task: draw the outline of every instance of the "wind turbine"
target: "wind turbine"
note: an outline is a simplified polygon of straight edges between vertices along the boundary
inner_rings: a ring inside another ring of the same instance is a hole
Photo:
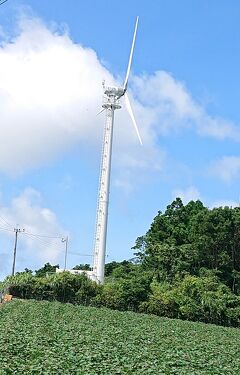
[[[104,283],[104,271],[105,265],[106,245],[109,198],[109,194],[111,167],[112,149],[114,118],[114,111],[121,108],[119,99],[124,96],[126,106],[140,142],[141,145],[142,142],[130,103],[127,93],[128,82],[132,61],[134,48],[138,25],[139,16],[138,18],[137,16],[133,37],[128,64],[126,75],[123,87],[106,87],[104,82],[103,85],[104,93],[103,108],[99,113],[106,111],[106,119],[104,131],[102,153],[99,190],[98,199],[96,221],[96,228],[94,242],[92,279],[100,283]]]

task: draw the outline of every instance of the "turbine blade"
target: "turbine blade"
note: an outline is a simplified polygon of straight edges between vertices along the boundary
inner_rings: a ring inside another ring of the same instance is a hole
[[[132,43],[132,44],[130,52],[129,60],[127,69],[126,76],[123,88],[125,92],[127,89],[128,81],[131,67],[133,54],[135,42],[136,36],[138,25],[139,16],[137,16],[135,27]]]
[[[97,116],[101,114],[105,109],[106,108],[102,108],[96,115]]]
[[[128,95],[127,94],[126,92],[125,95],[125,99],[126,107],[133,123],[135,129],[139,140],[141,145],[143,144],[141,138],[136,122],[134,116],[131,106]]]

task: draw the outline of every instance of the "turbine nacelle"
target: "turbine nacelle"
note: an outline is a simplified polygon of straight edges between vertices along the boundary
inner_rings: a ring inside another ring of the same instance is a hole
[[[104,94],[108,96],[109,97],[114,96],[112,97],[119,98],[124,95],[125,91],[122,87],[104,87]]]
[[[137,17],[136,21],[131,48],[129,58],[127,70],[125,80],[123,86],[124,87],[105,87],[105,81],[103,81],[104,96],[104,102],[102,106],[103,108],[98,114],[102,113],[105,109],[117,109],[121,108],[119,101],[120,98],[124,96],[125,98],[125,105],[127,110],[129,114],[138,137],[140,143],[142,146],[142,141],[133,112],[131,106],[127,93],[128,84],[129,76],[131,68],[132,61],[134,49],[136,37],[138,25],[139,17]]]
[[[127,110],[129,114],[136,132],[138,138],[141,145],[142,145],[142,141],[137,125],[131,106],[129,98],[127,92],[127,85],[125,88],[119,87],[105,87],[105,84],[104,87],[104,95],[103,106],[102,104],[103,109],[98,112],[98,114],[102,113],[105,109],[113,109],[111,110],[120,109],[121,107],[119,98],[124,97],[125,99],[125,105]]]
[[[120,109],[121,107],[119,100],[119,97],[123,95],[124,91],[122,88],[118,87],[104,87],[104,91],[103,106],[102,104],[103,109],[100,112],[100,113],[106,109]]]

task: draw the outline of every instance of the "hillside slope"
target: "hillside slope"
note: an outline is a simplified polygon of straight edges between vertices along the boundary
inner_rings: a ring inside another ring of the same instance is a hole
[[[122,312],[63,304],[52,302],[14,301],[0,308],[0,374],[66,374],[91,375],[104,374],[108,375],[123,374],[151,374],[155,375],[168,374],[190,375],[233,374],[240,374],[240,330],[236,329],[169,319],[128,312]]]

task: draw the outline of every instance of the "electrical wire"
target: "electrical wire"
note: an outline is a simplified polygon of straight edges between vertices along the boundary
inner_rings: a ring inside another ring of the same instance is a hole
[[[0,227],[0,230],[2,230],[10,232],[14,232],[15,231],[4,227]]]
[[[27,236],[28,238],[32,240],[36,240],[40,243],[45,246],[55,246],[57,243],[57,241],[48,241],[42,238],[37,237],[25,232],[22,232],[22,234]]]
[[[91,257],[94,255],[86,254],[82,254],[74,252],[68,251],[68,254],[80,256],[87,257]]]
[[[44,235],[32,233],[24,231],[25,234],[28,234],[35,237],[47,238],[58,239],[62,239],[63,237],[64,236],[56,235]],[[5,218],[0,215],[0,220],[2,220],[8,227],[13,228],[14,226],[9,223]],[[1,6],[1,1],[0,4]]]
[[[0,214],[0,220],[2,220],[6,225],[7,223],[7,227],[8,226],[11,228],[14,226],[10,225]]]
[[[38,247],[42,248],[46,250],[46,248],[50,246],[55,247],[53,248],[59,252],[57,253],[63,253],[64,251],[64,250],[60,248],[60,244],[52,243],[46,243],[39,241],[38,241],[36,245]],[[30,238],[31,240],[33,239],[31,238]]]
[[[61,238],[63,237],[55,237],[35,235],[29,233],[24,231],[21,231],[20,233],[29,237],[29,238],[38,240],[40,242],[44,245],[53,245],[57,242],[55,241],[48,241],[43,239],[42,237],[57,239]],[[2,230],[10,232],[14,232],[14,229],[10,229],[7,227],[0,227],[0,230]]]
[[[31,234],[32,233],[26,232],[24,230],[23,234],[25,234],[27,236],[32,238],[33,239],[46,243],[53,243],[57,241],[57,239],[51,239],[39,237]]]
[[[43,246],[55,246],[57,245],[56,240],[62,239],[62,236],[51,236],[34,234],[29,232],[23,231],[21,231],[21,234],[23,234],[29,237],[29,239],[35,240],[33,239],[35,239]],[[14,232],[14,229],[10,229],[10,228],[14,228],[1,216],[0,215],[0,220],[1,220],[8,225],[8,227],[4,226],[0,226],[0,230],[11,232]],[[52,239],[52,241],[47,241],[47,239]],[[54,240],[55,238],[55,242]]]
[[[34,235],[24,231],[19,232],[23,235],[27,235],[25,236],[28,237],[29,240],[37,240],[38,244],[36,245],[46,249],[46,247],[55,247],[58,252],[63,252],[66,250],[61,249],[60,246],[61,245],[60,241],[55,241],[58,239],[63,237],[52,237],[48,236]],[[10,229],[6,227],[1,227],[0,225],[0,231],[5,231],[13,233],[15,232],[14,229]],[[52,238],[56,240],[49,241],[47,241],[47,238]],[[42,238],[43,237],[45,238]]]
[[[35,237],[49,238],[56,239],[61,239],[64,237],[62,236],[51,236],[45,235],[35,234],[28,232],[24,231],[26,232],[23,233],[28,234]]]
[[[0,6],[7,2],[9,0],[4,0],[0,2]]]

